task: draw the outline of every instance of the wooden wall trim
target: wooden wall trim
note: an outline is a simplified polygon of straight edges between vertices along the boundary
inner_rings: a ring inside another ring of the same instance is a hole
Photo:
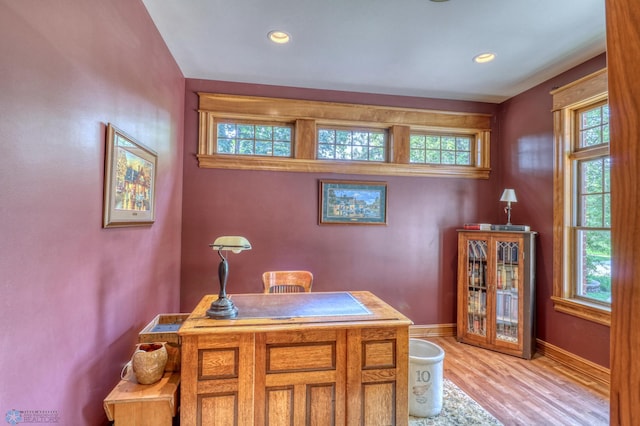
[[[615,256],[612,265],[611,369],[610,425],[636,425],[640,416],[640,393],[637,388],[640,381],[640,364],[638,358],[640,343],[640,308],[640,263],[637,256],[640,251],[640,239],[638,235],[640,227],[640,198],[638,169],[640,165],[640,81],[640,33],[637,26],[640,21],[640,3],[636,0],[606,0],[607,56],[609,75],[609,82],[611,177],[612,252]]]
[[[609,369],[587,360],[556,346],[542,340],[536,338],[536,351],[539,355],[544,356],[560,364],[586,379],[592,380],[606,386],[610,386],[611,373]],[[409,338],[426,339],[436,337],[455,337],[457,328],[456,323],[449,324],[413,325],[409,327]]]
[[[357,122],[376,124],[416,126],[435,127],[449,129],[491,130],[491,115],[480,113],[467,113],[427,110],[411,108],[387,107],[371,105],[299,100],[294,99],[251,96],[232,95],[198,92],[200,111],[215,112],[218,117],[227,114],[236,117],[240,115],[250,118],[258,118],[271,117],[280,119],[285,118],[298,119],[302,118],[315,120],[324,123]]]
[[[578,356],[558,347],[544,341],[537,339],[536,349],[539,354],[557,362],[570,369],[584,376],[602,384],[610,386],[610,370],[607,368],[594,363]]]
[[[455,323],[451,324],[444,324],[422,325],[413,325],[409,327],[409,334],[410,338],[420,338],[443,337],[455,337],[456,333],[457,327]]]

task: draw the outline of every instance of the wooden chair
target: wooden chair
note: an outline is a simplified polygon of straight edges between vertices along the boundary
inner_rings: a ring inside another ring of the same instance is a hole
[[[264,288],[264,293],[285,293],[310,292],[313,281],[313,274],[308,271],[268,271],[263,273],[262,277]]]

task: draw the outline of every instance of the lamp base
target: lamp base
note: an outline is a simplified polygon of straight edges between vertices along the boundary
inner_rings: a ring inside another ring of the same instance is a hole
[[[228,319],[237,317],[238,310],[231,300],[225,297],[220,297],[212,303],[210,307],[207,311],[207,317],[215,319]]]

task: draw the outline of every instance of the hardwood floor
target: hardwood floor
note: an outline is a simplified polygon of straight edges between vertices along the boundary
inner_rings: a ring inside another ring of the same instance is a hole
[[[560,364],[543,356],[537,355],[530,361],[457,342],[454,337],[435,337],[426,339],[442,347],[445,351],[444,376],[457,385],[506,426],[553,425],[575,425],[596,426],[609,424],[609,387],[597,382],[586,380]]]

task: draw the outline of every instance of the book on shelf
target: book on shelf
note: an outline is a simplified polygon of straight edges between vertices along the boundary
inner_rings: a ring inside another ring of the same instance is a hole
[[[463,225],[463,229],[468,230],[490,230],[492,229],[492,225],[487,223],[466,223]]]
[[[511,224],[505,225],[501,225],[493,224],[495,225],[491,225],[490,229],[492,230],[499,231],[516,231],[529,232],[530,230],[530,226],[526,225],[515,225]]]

